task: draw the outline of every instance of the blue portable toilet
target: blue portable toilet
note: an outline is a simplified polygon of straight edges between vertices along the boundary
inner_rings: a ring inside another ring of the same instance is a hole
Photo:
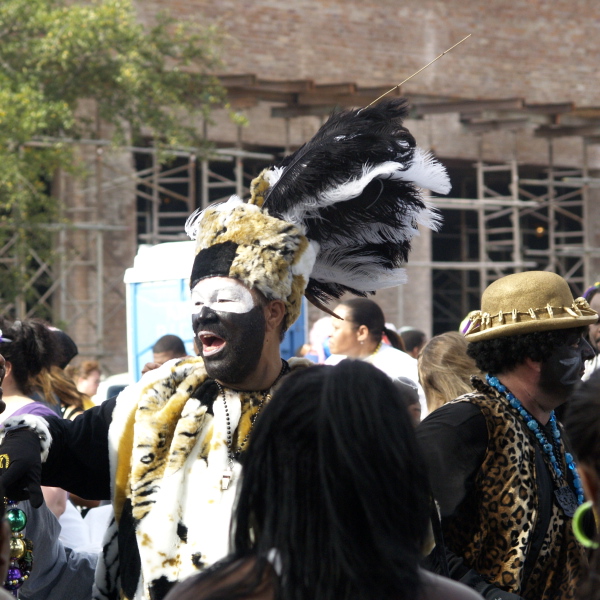
[[[191,301],[189,287],[189,278],[195,256],[195,242],[189,241],[164,243],[152,246],[141,246],[135,259],[133,267],[126,270],[124,279],[126,286],[128,363],[129,372],[136,382],[140,377],[143,365],[152,360],[152,348],[157,339],[166,334],[178,335],[183,341],[189,354],[194,354],[191,320]],[[302,310],[299,319],[289,328],[281,345],[282,358],[287,359],[294,355],[308,337],[308,327],[306,302],[303,298]]]

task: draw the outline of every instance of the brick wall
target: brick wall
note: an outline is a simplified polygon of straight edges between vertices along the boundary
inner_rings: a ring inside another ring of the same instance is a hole
[[[310,78],[319,83],[357,82],[360,86],[397,84],[469,33],[472,37],[405,85],[405,92],[483,99],[521,97],[529,103],[572,102],[579,106],[595,106],[600,96],[600,79],[596,76],[600,42],[596,27],[600,19],[600,3],[589,0],[500,0],[490,1],[406,0],[299,0],[286,4],[273,0],[255,0],[250,3],[240,0],[136,0],[140,20],[150,24],[158,11],[168,9],[176,18],[201,23],[219,23],[230,35],[223,54],[228,73],[253,73],[264,79]],[[440,115],[409,123],[412,131],[441,157],[476,159],[478,138],[464,133],[456,115]],[[247,110],[251,125],[242,133],[245,141],[280,145],[285,138],[284,123],[270,119],[268,106]],[[547,144],[526,130],[517,135],[518,160],[532,164],[546,164]],[[498,131],[483,136],[483,152],[486,160],[503,160],[513,153],[512,136]],[[560,139],[555,146],[556,163],[571,167],[580,163],[582,155],[579,139]],[[297,119],[292,125],[292,143],[301,143],[318,128],[318,118]],[[237,133],[221,119],[211,133],[214,138],[235,143]],[[597,147],[590,152],[591,166],[600,167],[600,155]]]

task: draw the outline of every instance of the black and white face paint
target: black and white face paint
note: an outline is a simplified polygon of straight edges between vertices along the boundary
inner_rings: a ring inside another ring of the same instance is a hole
[[[191,295],[193,306],[193,314],[196,314],[204,307],[221,312],[227,312],[239,314],[250,312],[256,305],[255,301],[249,289],[237,280],[223,277],[214,277],[200,280],[191,291]]]
[[[550,358],[542,364],[540,383],[541,388],[548,392],[564,395],[564,399],[580,381],[585,369],[584,362],[594,356],[593,349],[578,331],[570,341],[556,348]]]
[[[216,379],[225,384],[240,384],[256,369],[260,359],[265,336],[265,327],[266,323],[262,307],[258,305],[249,289],[237,280],[223,277],[214,277],[201,280],[191,291],[193,305],[192,324],[200,354],[204,359],[207,372],[211,378]]]

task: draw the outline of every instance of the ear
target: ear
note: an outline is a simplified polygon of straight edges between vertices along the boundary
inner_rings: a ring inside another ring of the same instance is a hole
[[[526,358],[523,364],[531,370],[539,375],[541,372],[542,366],[542,362],[538,361],[535,361],[530,358]]]
[[[267,332],[279,331],[279,329],[286,315],[286,308],[285,303],[281,300],[272,300],[265,306],[264,311],[266,322],[266,328]]]
[[[369,329],[365,326],[367,325],[360,325],[357,330],[357,339],[359,342],[363,342],[367,340],[369,337]]]
[[[5,363],[5,374],[4,378],[6,378],[8,377],[12,370],[12,365],[10,361],[6,360]]]

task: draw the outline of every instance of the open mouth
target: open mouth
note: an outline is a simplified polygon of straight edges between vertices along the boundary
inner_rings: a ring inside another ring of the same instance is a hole
[[[226,344],[224,339],[210,332],[201,332],[198,334],[198,338],[202,346],[202,355],[205,357],[213,355],[220,351]]]

